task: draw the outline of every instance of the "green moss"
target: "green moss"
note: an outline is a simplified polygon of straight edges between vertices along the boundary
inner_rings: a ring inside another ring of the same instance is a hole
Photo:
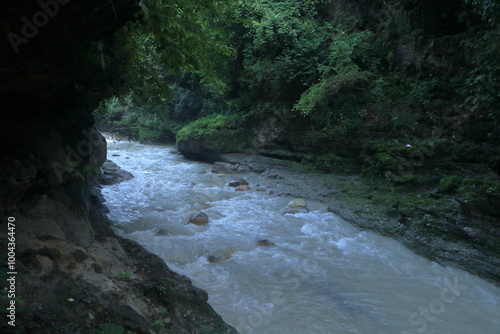
[[[335,154],[326,154],[316,157],[313,164],[317,168],[322,171],[327,172],[347,173],[347,174],[355,172],[357,169],[352,159],[343,158]]]
[[[132,279],[132,274],[130,273],[125,272],[121,272],[118,276],[119,279],[123,281],[131,281]]]
[[[360,156],[363,166],[363,174],[370,176],[380,176],[389,171],[399,174],[413,173],[423,167],[432,163],[434,155],[434,150],[423,145],[405,145],[394,142],[376,141],[369,141],[363,146],[363,151]]]
[[[468,178],[463,180],[460,187],[457,191],[458,195],[463,198],[469,200],[480,200],[486,198],[493,197],[500,198],[500,181],[482,178]]]
[[[245,116],[237,114],[230,115],[214,115],[206,117],[190,123],[177,132],[176,136],[177,142],[192,140],[202,142],[205,146],[218,152],[235,152],[240,150],[247,145],[247,139],[249,135],[246,124]]]
[[[441,179],[439,183],[439,188],[441,192],[453,192],[461,185],[462,181],[462,177],[456,175],[452,175]]]

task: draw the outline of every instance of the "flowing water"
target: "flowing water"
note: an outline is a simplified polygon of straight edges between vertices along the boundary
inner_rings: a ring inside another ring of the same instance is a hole
[[[460,270],[441,266],[414,254],[396,241],[367,231],[362,231],[328,211],[325,204],[308,200],[309,213],[282,214],[292,197],[279,195],[287,192],[286,180],[250,173],[224,176],[211,173],[211,165],[189,161],[171,152],[173,147],[120,142],[108,144],[108,154],[113,161],[135,175],[135,179],[104,188],[104,194],[118,233],[138,242],[151,252],[157,254],[175,271],[191,278],[193,284],[209,292],[209,302],[225,321],[241,333],[276,334],[392,333],[481,334],[500,334],[500,289],[479,278]],[[227,185],[231,179],[244,177],[251,184],[251,191],[237,192]],[[205,212],[211,221],[203,227],[187,223],[188,217],[199,210]],[[256,246],[262,238],[276,243],[274,247]],[[166,235],[156,236],[161,229]]]

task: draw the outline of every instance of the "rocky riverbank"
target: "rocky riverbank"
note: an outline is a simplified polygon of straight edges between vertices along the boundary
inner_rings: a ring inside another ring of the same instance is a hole
[[[328,204],[331,211],[362,229],[372,230],[376,232],[396,239],[418,254],[441,264],[457,267],[479,276],[495,284],[500,286],[500,226],[497,218],[486,213],[479,215],[466,207],[475,203],[461,203],[452,196],[437,190],[419,193],[407,192],[390,187],[384,180],[377,181],[355,176],[338,175],[322,173],[298,163],[255,155],[235,154],[222,155],[222,160],[227,163],[239,164],[238,169],[257,172],[270,179],[278,179],[290,195],[313,199]]]
[[[224,323],[207,302],[208,298],[206,292],[193,286],[188,278],[172,272],[159,257],[151,254],[133,241],[117,236],[110,227],[111,223],[105,216],[106,209],[98,185],[91,190],[89,216],[93,237],[85,242],[74,243],[63,233],[51,225],[52,214],[57,213],[60,220],[79,220],[70,210],[59,210],[66,204],[64,197],[54,201],[47,197],[42,198],[30,215],[16,215],[18,235],[17,249],[19,273],[17,280],[17,316],[16,327],[9,326],[3,321],[0,328],[3,333],[96,333],[201,333],[236,333],[236,331]],[[115,182],[129,176],[128,172],[122,171],[113,177]],[[107,177],[116,166],[108,163]],[[74,231],[74,239],[78,238],[78,231]],[[2,236],[1,242],[8,240]]]

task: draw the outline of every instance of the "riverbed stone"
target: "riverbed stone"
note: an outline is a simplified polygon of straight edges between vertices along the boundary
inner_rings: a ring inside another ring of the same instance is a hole
[[[229,182],[229,186],[232,187],[237,187],[243,185],[249,185],[249,183],[245,180],[242,178],[241,178],[237,180],[233,180]]]
[[[188,223],[194,224],[200,226],[208,224],[209,220],[209,217],[204,213],[200,211],[191,215],[188,221]]]
[[[307,206],[307,204],[305,200],[301,198],[295,198],[288,203],[288,207],[293,208],[306,208]]]
[[[273,247],[277,245],[275,243],[271,241],[266,239],[262,239],[257,241],[257,246],[264,247]]]
[[[215,162],[212,167],[212,172],[216,174],[231,174],[238,173],[238,170],[239,164],[234,164],[222,162]]]
[[[169,236],[171,233],[166,229],[160,229],[156,232],[156,236]]]
[[[236,190],[237,191],[247,191],[252,189],[247,185],[241,185],[237,187]]]
[[[101,168],[102,171],[98,179],[98,183],[105,185],[112,185],[120,183],[134,178],[133,174],[129,172],[124,170],[119,166],[115,163],[110,160],[106,160]]]
[[[207,255],[207,260],[211,263],[217,263],[222,262],[227,260],[232,256],[228,255],[224,255],[220,256],[209,255],[208,257]]]
[[[282,214],[295,214],[304,213],[308,213],[311,211],[307,208],[287,208],[283,210],[282,209]]]
[[[40,255],[35,255],[35,259],[34,264],[40,271],[42,275],[47,275],[51,273],[54,270],[55,266],[53,261],[48,257]]]

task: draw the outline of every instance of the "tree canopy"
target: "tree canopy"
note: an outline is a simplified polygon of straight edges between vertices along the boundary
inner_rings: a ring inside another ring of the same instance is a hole
[[[122,96],[130,96],[122,101],[105,104],[102,108],[120,129],[143,138],[148,132],[151,140],[166,132],[171,140],[183,126],[198,119],[212,115],[236,113],[253,116],[245,119],[256,121],[275,115],[288,120],[287,127],[299,133],[306,133],[313,148],[317,140],[339,141],[350,133],[366,132],[371,137],[387,136],[411,138],[426,138],[438,128],[441,135],[491,142],[498,138],[500,121],[498,106],[499,2],[492,0],[473,0],[434,2],[410,0],[397,1],[333,0],[187,1],[142,0],[140,18],[122,31],[116,58],[122,61]],[[468,119],[457,129],[446,122],[449,117]]]

